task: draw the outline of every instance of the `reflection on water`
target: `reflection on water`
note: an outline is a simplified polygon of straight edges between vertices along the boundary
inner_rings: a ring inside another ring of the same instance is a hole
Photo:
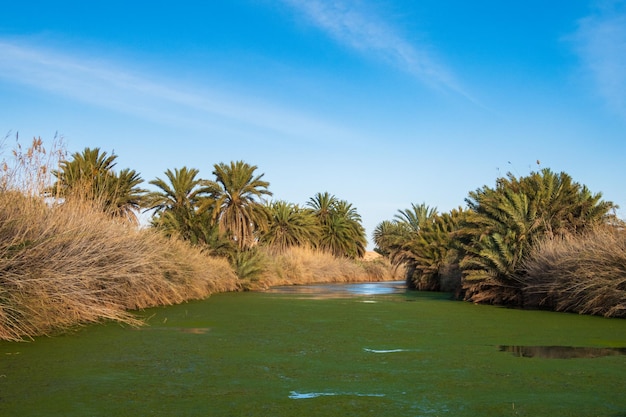
[[[594,358],[607,356],[626,355],[626,348],[608,348],[586,347],[556,346],[508,346],[502,345],[497,348],[502,352],[509,352],[518,357],[532,357],[556,359],[589,358]]]
[[[275,293],[312,296],[318,298],[339,298],[355,296],[367,296],[391,294],[400,294],[405,293],[407,289],[405,281],[387,281],[383,282],[375,282],[344,284],[326,284],[304,285],[286,286],[272,287],[266,292]]]

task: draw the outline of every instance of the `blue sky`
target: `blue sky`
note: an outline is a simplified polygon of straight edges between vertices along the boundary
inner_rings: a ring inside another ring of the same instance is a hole
[[[266,0],[113,2],[56,1],[7,2],[3,7],[0,34],[0,135],[24,140],[37,135],[49,141],[58,133],[71,153],[92,146],[118,155],[118,167],[136,169],[146,181],[163,176],[164,170],[185,166],[198,168],[204,178],[212,178],[212,164],[240,159],[259,167],[276,198],[302,204],[317,193],[327,191],[353,204],[361,215],[369,237],[378,222],[392,218],[400,210],[424,202],[442,212],[463,205],[469,191],[495,183],[495,179],[509,171],[519,176],[543,166],[566,173],[622,207],[617,215],[626,218],[626,1],[480,1]]]

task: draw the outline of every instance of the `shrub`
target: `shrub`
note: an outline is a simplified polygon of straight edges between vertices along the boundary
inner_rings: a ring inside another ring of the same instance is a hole
[[[537,244],[522,265],[522,274],[519,279],[523,289],[526,306],[548,308],[561,311],[600,315],[608,317],[626,317],[626,231],[615,228],[603,227],[594,230],[582,236],[546,239]]]

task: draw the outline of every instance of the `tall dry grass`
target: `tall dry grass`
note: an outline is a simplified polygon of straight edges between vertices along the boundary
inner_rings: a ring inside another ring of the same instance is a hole
[[[550,308],[559,311],[598,315],[609,317],[626,317],[626,232],[617,228],[597,228],[584,236],[561,239],[548,239],[538,244],[523,263],[523,274],[520,279],[525,297],[525,306]]]
[[[0,161],[0,340],[21,340],[64,330],[80,324],[109,319],[139,325],[139,321],[127,310],[178,303],[192,299],[203,298],[214,292],[237,290],[239,282],[227,261],[211,257],[199,249],[177,240],[165,238],[153,230],[142,230],[112,219],[96,207],[97,203],[78,198],[67,198],[62,202],[42,197],[51,184],[51,172],[65,154],[60,141],[55,141],[48,151],[40,138],[35,138],[28,147],[22,148],[18,141],[8,155]]]
[[[49,206],[42,199],[26,196],[17,192],[1,192],[0,197],[0,339],[15,340],[56,332],[79,324],[109,319],[134,324],[139,322],[126,310],[178,303],[192,299],[203,298],[214,292],[237,290],[238,280],[226,260],[209,257],[200,250],[177,240],[165,238],[153,230],[142,230],[114,221],[85,202],[69,201],[61,205]]]
[[[308,248],[294,247],[281,254],[268,256],[264,270],[258,279],[251,284],[251,289],[265,289],[271,286],[282,285],[300,285],[316,283],[333,283],[366,282],[397,280],[403,279],[402,272],[393,268],[389,262],[381,257],[373,260],[353,260],[334,256],[329,253]]]

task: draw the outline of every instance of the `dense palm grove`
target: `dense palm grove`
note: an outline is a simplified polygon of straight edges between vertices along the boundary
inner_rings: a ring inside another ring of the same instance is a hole
[[[116,157],[100,150],[87,148],[81,153],[74,153],[69,160],[65,160],[54,174],[56,181],[49,191],[51,195],[63,197],[73,193],[82,193],[99,203],[102,210],[114,217],[137,223],[137,211],[141,210],[152,213],[151,225],[169,236],[177,236],[194,244],[203,246],[214,254],[230,257],[236,267],[244,260],[253,260],[255,252],[260,245],[272,253],[281,253],[291,247],[307,247],[322,250],[338,257],[359,258],[364,255],[367,240],[360,216],[351,204],[326,192],[317,194],[308,201],[304,207],[283,201],[265,201],[273,195],[269,190],[269,182],[263,180],[263,174],[257,174],[257,167],[241,161],[214,164],[213,169],[214,180],[200,178],[198,169],[184,167],[166,171],[163,178],[157,178],[149,182],[157,190],[149,192],[139,187],[142,180],[134,170],[124,169],[118,172],[114,170]]]
[[[377,251],[403,270],[410,287],[421,290],[448,291],[465,300],[626,317],[626,236],[623,222],[615,216],[616,206],[572,179],[568,174],[542,169],[519,178],[511,174],[497,179],[494,187],[484,186],[469,193],[464,206],[443,214],[426,204],[412,205],[410,209],[399,210],[393,219],[381,222],[372,233]],[[180,238],[214,255],[228,259],[239,277],[244,278],[259,272],[263,254],[280,255],[292,247],[312,248],[338,257],[357,259],[364,255],[367,239],[359,214],[351,204],[326,192],[317,193],[302,206],[282,200],[268,200],[272,195],[263,174],[257,174],[257,167],[241,161],[214,164],[211,179],[200,178],[199,170],[185,167],[165,171],[164,177],[149,181],[154,191],[139,188],[143,180],[131,169],[115,170],[116,155],[88,148],[63,161],[53,173],[56,181],[47,191],[50,196],[65,197],[75,194],[94,200],[103,211],[112,217],[138,224],[137,212],[151,213],[150,225],[167,236]]]
[[[417,289],[454,291],[458,296],[470,301],[519,305],[615,316],[626,316],[626,260],[624,224],[614,215],[616,206],[577,182],[565,173],[555,173],[546,168],[519,179],[511,174],[497,180],[495,188],[485,186],[469,193],[466,199],[467,208],[460,208],[441,214],[424,204],[399,212],[393,220],[380,222],[373,235],[379,250],[396,264],[406,266],[408,282]],[[568,274],[578,278],[564,280],[562,276]],[[592,294],[590,288],[598,290]]]

